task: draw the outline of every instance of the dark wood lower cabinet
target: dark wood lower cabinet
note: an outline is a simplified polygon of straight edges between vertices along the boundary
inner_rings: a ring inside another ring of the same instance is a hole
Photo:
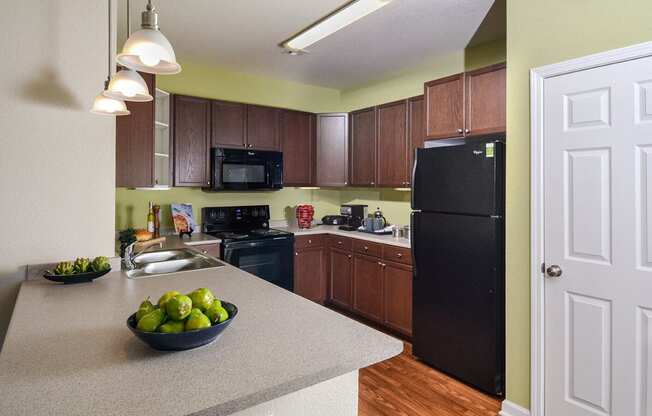
[[[386,262],[383,269],[384,309],[384,318],[383,323],[391,328],[410,336],[412,332],[412,267],[398,263]]]
[[[355,254],[353,264],[353,310],[363,316],[372,320],[382,322],[384,313],[383,282],[383,264],[379,259],[365,255]]]
[[[326,268],[325,259],[325,249],[321,247],[307,248],[299,249],[295,252],[294,267],[294,292],[299,295],[315,302],[322,304],[326,301],[327,287],[325,275]]]
[[[352,305],[352,272],[353,256],[350,252],[337,249],[330,249],[329,271],[330,281],[329,299],[333,304],[346,309],[351,309]]]

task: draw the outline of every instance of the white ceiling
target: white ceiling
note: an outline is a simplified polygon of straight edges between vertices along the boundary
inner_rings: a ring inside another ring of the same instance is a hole
[[[172,43],[179,60],[218,66],[238,71],[340,89],[345,89],[365,84],[431,61],[436,56],[463,49],[467,45],[482,22],[494,0],[394,0],[387,6],[309,47],[310,54],[295,57],[282,54],[277,44],[342,5],[343,0],[153,0],[158,10],[161,30]],[[140,12],[144,10],[145,0],[131,0],[132,29],[139,28]],[[120,16],[125,16],[125,10],[121,9]]]

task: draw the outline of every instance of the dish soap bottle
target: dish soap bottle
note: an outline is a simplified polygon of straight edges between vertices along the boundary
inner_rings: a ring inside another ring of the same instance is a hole
[[[149,206],[147,218],[147,231],[154,233],[155,229],[155,216],[153,210],[153,206],[152,202],[149,202]]]

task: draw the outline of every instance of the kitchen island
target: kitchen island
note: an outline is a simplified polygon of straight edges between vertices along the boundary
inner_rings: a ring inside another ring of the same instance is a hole
[[[65,286],[42,280],[27,281],[22,284],[0,358],[0,414],[5,415],[266,415],[357,415],[357,370],[399,354],[403,347],[402,342],[284,290],[229,265],[219,268],[177,273],[135,280],[127,279],[122,272],[113,272],[91,283]],[[126,319],[148,295],[155,300],[167,290],[176,290],[185,293],[199,287],[208,287],[220,298],[236,304],[240,310],[237,317],[216,342],[194,350],[179,352],[159,352],[151,349],[133,336],[126,326]]]

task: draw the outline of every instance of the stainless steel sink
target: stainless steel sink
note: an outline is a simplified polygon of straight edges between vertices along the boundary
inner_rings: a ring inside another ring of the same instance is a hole
[[[149,277],[166,274],[224,266],[222,262],[214,258],[190,249],[175,249],[167,250],[151,251],[139,254],[132,260],[137,267],[126,271],[127,276],[133,279]]]

